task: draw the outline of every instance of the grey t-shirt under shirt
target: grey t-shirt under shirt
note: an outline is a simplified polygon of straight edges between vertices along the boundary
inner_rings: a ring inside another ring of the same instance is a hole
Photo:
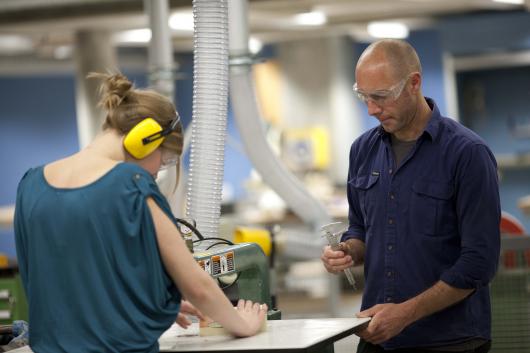
[[[414,146],[417,140],[410,141],[406,141],[400,140],[391,133],[391,141],[394,158],[396,167],[399,167],[401,163],[410,152]]]

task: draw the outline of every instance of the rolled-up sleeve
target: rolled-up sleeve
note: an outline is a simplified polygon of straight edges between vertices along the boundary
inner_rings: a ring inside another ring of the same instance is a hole
[[[456,211],[459,221],[459,232],[461,236],[461,251],[460,256],[454,265],[442,273],[441,280],[454,287],[465,289],[476,289],[488,285],[497,270],[500,248],[500,218],[501,212],[500,208],[497,169],[496,162],[490,150],[482,144],[474,144],[466,148],[458,162],[456,173]]]

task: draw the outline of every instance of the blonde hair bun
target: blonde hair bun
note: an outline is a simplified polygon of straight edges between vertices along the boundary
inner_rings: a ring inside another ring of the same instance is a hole
[[[100,87],[100,97],[99,105],[108,111],[111,111],[117,108],[128,96],[134,87],[133,83],[126,77],[122,74],[119,73],[115,74],[91,73],[86,77],[99,79],[103,81]]]

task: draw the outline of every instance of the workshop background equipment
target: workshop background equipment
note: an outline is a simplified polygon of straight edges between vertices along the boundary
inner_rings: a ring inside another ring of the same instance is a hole
[[[0,324],[11,324],[15,320],[28,320],[28,306],[21,280],[17,267],[13,265],[9,265],[7,260],[0,260],[2,262],[2,266],[0,266]]]
[[[491,284],[492,324],[492,346],[491,353],[530,353],[530,259],[528,255],[530,250],[530,235],[503,235],[501,239],[501,257],[498,271]]]

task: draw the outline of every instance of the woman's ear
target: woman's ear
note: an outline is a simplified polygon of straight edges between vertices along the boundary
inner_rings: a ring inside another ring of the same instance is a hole
[[[155,178],[161,166],[162,160],[162,153],[159,147],[147,156],[141,159],[137,159],[131,162],[137,164],[147,171]]]

